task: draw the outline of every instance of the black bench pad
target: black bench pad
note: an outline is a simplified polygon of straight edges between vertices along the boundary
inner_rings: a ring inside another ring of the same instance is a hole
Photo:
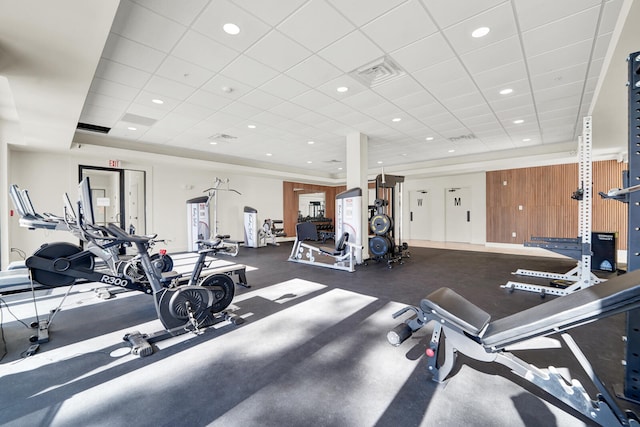
[[[440,288],[430,294],[421,301],[420,306],[423,312],[430,313],[433,311],[440,317],[459,327],[463,330],[473,335],[477,336],[490,320],[490,315],[449,288]]]
[[[493,347],[500,348],[538,336],[549,335],[559,330],[563,330],[605,317],[640,307],[640,269],[614,278],[607,281],[566,295],[490,323],[482,337],[482,342],[485,347]]]

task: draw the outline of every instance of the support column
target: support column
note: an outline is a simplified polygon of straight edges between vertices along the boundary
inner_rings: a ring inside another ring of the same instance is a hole
[[[368,247],[368,183],[367,179],[368,163],[368,137],[360,132],[356,132],[347,135],[346,166],[346,183],[347,189],[358,187],[362,190],[361,229],[362,231],[361,241],[354,243],[363,246],[362,256],[357,259],[357,263],[362,263],[363,259],[369,258]]]

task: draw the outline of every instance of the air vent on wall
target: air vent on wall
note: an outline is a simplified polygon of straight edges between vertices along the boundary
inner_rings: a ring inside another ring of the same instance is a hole
[[[92,132],[106,134],[111,130],[111,128],[102,126],[85,123],[80,123],[80,121],[77,125],[77,129]]]
[[[393,60],[387,57],[382,57],[358,68],[350,73],[349,74],[368,87],[374,87],[405,75],[405,71],[400,68]]]

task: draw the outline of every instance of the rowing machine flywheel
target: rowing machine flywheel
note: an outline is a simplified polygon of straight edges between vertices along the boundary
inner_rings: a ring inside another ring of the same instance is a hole
[[[74,268],[78,268],[92,271],[94,267],[94,263],[93,256],[89,253],[85,256],[69,259],[83,250],[79,247],[67,242],[57,242],[44,245],[34,252],[33,256],[46,259],[53,261],[53,267],[62,273],[60,273],[34,268],[30,268],[31,275],[33,280],[45,286],[66,286],[72,284],[76,278],[63,274],[62,271]],[[27,265],[29,265],[29,259],[27,259]]]

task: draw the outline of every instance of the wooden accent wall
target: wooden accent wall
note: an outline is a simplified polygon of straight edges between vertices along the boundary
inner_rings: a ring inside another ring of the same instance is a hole
[[[578,202],[570,197],[580,186],[578,182],[578,164],[570,164],[486,172],[487,242],[522,244],[533,236],[548,237],[567,237],[574,238],[578,236]],[[602,199],[598,194],[599,190],[606,193],[609,189],[622,186],[622,172],[628,165],[612,160],[593,162],[593,182],[592,231],[618,232],[618,249],[627,249],[627,205],[618,201]],[[514,231],[517,237],[511,236]]]
[[[284,181],[283,184],[283,211],[284,231],[288,237],[294,237],[296,234],[295,227],[298,221],[299,194],[303,194],[325,192],[325,216],[335,221],[335,196],[341,192],[346,191],[346,186],[341,186],[335,187],[301,183]]]

